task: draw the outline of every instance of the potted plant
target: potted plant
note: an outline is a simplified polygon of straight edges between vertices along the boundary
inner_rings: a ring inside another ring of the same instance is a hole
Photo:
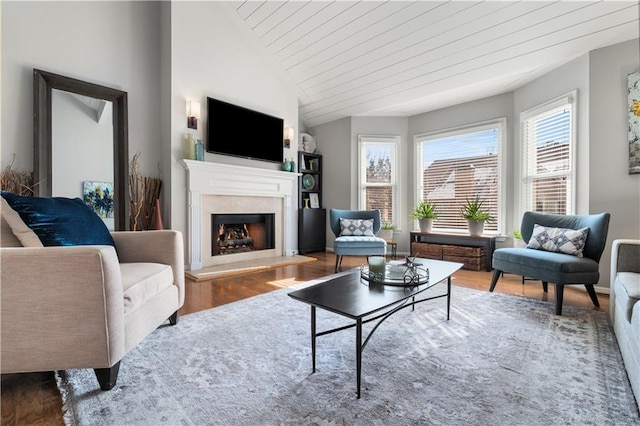
[[[380,238],[384,239],[385,241],[390,242],[393,240],[393,232],[395,228],[391,222],[387,221],[383,221],[381,225],[380,231],[379,231],[377,236]]]
[[[430,233],[432,229],[433,220],[437,219],[438,216],[435,204],[427,200],[421,200],[413,210],[412,215],[419,223],[420,231],[426,233]]]
[[[522,233],[518,230],[513,230],[512,235],[513,233],[513,244],[515,248],[521,248],[526,247],[527,244],[523,241]]]
[[[483,233],[485,223],[490,223],[495,219],[489,214],[490,213],[482,208],[484,201],[480,199],[479,195],[477,195],[472,199],[466,198],[466,202],[461,210],[461,214],[467,221],[470,235],[475,236],[481,236]]]

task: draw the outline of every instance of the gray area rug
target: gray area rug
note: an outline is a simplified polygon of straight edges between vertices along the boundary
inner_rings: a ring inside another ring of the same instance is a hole
[[[606,313],[565,306],[561,317],[554,315],[553,304],[453,286],[451,319],[446,321],[445,298],[423,303],[414,310],[404,309],[388,319],[376,331],[363,354],[362,398],[355,399],[355,331],[351,329],[318,338],[317,371],[311,375],[310,307],[286,296],[292,289],[281,290],[182,317],[177,327],[161,326],[122,361],[117,387],[107,392],[100,391],[92,370],[73,370],[58,373],[58,384],[68,407],[68,423],[84,425],[480,425],[639,425],[640,417]],[[344,318],[318,310],[319,330],[345,324]],[[444,291],[444,284],[428,291]]]

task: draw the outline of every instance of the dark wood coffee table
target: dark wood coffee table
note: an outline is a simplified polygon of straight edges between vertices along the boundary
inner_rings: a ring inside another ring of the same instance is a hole
[[[451,276],[464,265],[458,263],[426,259],[416,259],[416,262],[421,263],[429,269],[429,281],[423,285],[405,287],[387,286],[377,283],[371,283],[361,278],[360,269],[354,269],[353,272],[335,277],[321,283],[291,292],[289,296],[294,299],[311,305],[311,320],[312,372],[316,370],[316,338],[321,336],[351,328],[356,326],[356,364],[357,398],[361,396],[361,369],[362,353],[366,345],[379,325],[390,316],[400,310],[426,301],[444,297],[447,297],[447,321],[450,315]],[[316,332],[316,308],[320,308],[354,320],[355,323],[341,327],[320,332]],[[446,280],[447,285],[446,292],[435,296],[423,298],[416,300],[416,296],[428,289]],[[362,336],[362,324],[379,320],[363,341]]]

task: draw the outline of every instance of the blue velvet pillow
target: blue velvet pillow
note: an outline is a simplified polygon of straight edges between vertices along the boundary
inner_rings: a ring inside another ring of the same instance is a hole
[[[51,197],[45,198],[22,196],[2,191],[1,195],[24,222],[37,236],[44,246],[102,245],[111,245],[115,247],[115,243],[102,219],[80,198],[73,199],[61,197]]]

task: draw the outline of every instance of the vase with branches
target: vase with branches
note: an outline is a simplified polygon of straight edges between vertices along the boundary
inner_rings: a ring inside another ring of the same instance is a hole
[[[133,157],[130,164],[129,187],[130,210],[129,215],[129,228],[134,231],[156,229],[161,229],[161,224],[159,204],[159,199],[162,183],[161,179],[142,175],[140,171],[140,165],[139,158],[141,153],[137,152]]]

